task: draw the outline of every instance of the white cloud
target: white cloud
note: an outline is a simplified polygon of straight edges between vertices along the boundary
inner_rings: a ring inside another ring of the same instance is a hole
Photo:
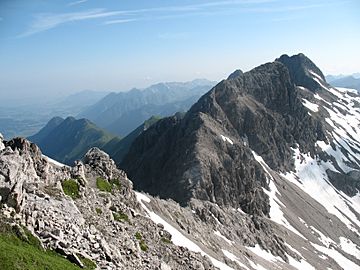
[[[68,4],[68,6],[73,6],[81,4],[86,2],[89,0],[77,0],[79,1],[75,1]]]
[[[118,19],[116,20],[112,20],[106,21],[102,24],[108,25],[113,24],[118,24],[130,22],[136,21],[139,19]]]
[[[18,36],[19,37],[25,37],[51,29],[63,24],[70,22],[81,21],[85,20],[102,18],[112,16],[119,15],[124,12],[118,11],[107,11],[104,9],[94,9],[82,12],[76,12],[57,14],[38,14],[35,21],[31,24],[28,30]]]
[[[106,25],[125,23],[134,21],[143,20],[166,19],[176,18],[190,15],[194,16],[203,15],[213,15],[222,12],[286,12],[300,10],[310,8],[319,7],[325,4],[313,4],[301,6],[296,6],[264,7],[260,5],[266,3],[278,2],[280,0],[229,0],[225,1],[206,2],[199,4],[194,4],[179,6],[173,6],[149,8],[142,9],[126,10],[108,11],[105,9],[95,9],[79,12],[74,12],[55,14],[51,13],[41,14],[37,14],[33,22],[26,31],[17,37],[25,37],[45,31],[69,22],[73,22],[94,19],[106,18],[118,16],[125,16],[128,18],[115,18],[102,23]],[[71,3],[68,5],[75,5],[83,3],[89,0],[79,0]],[[137,18],[130,18],[136,14]]]

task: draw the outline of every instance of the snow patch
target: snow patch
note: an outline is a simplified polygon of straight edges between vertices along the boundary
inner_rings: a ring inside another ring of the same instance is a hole
[[[302,257],[301,253],[294,248],[290,245],[287,243],[284,244],[292,251],[299,256]]]
[[[319,78],[313,77],[313,81],[314,80],[323,88],[328,91],[330,91],[330,89],[324,85],[323,81],[318,79]]]
[[[345,257],[339,252],[336,250],[332,248],[326,248],[326,247],[315,244],[312,243],[312,244],[316,249],[325,254],[333,259],[344,269],[351,269],[353,270],[360,269],[360,266],[358,265],[357,265]]]
[[[226,142],[227,142],[233,145],[233,142],[230,138],[223,135],[220,135],[223,141]]]
[[[342,250],[349,254],[354,256],[355,257],[360,260],[360,248],[354,243],[350,240],[344,237],[340,237],[340,245]]]
[[[275,262],[282,261],[282,259],[280,257],[272,255],[271,253],[261,249],[262,248],[258,245],[254,246],[256,247],[245,247],[257,255],[266,260],[270,262]],[[315,268],[310,264],[304,260],[302,260],[298,261],[291,257],[292,256],[287,256],[289,260],[289,264],[297,269],[302,270],[315,270]]]
[[[214,234],[221,238],[225,241],[230,245],[233,245],[234,242],[230,240],[223,235],[218,231],[214,231]]]
[[[323,81],[322,77],[316,73],[312,70],[309,70],[307,71],[321,81]]]
[[[314,98],[315,98],[321,101],[330,106],[332,106],[331,103],[322,98],[319,94],[316,93],[314,96]]]
[[[43,159],[44,158],[50,163],[56,166],[63,167],[64,167],[68,166],[55,160],[45,155],[42,155]]]
[[[149,198],[144,194],[139,192],[135,192],[135,194],[139,203],[142,204],[143,201],[147,203],[150,203],[151,202],[150,198]]]
[[[221,224],[218,218],[212,213],[211,214],[211,215],[220,226]]]
[[[324,88],[334,95],[339,98],[342,98],[343,96],[338,89],[330,87],[331,88]]]
[[[338,146],[335,147],[335,151],[331,146],[332,145],[328,145],[323,141],[317,141],[316,144],[319,148],[321,148],[323,152],[325,152],[329,155],[334,157],[336,159],[337,163],[342,170],[346,173],[352,170],[354,170],[353,169],[347,166],[345,162],[349,162],[349,161],[344,155],[341,151]]]
[[[186,237],[178,230],[167,222],[157,214],[149,210],[143,202],[150,202],[150,199],[145,195],[138,192],[135,192],[138,201],[142,207],[147,213],[149,217],[154,223],[159,224],[159,223],[163,225],[165,230],[169,232],[172,236],[172,241],[175,245],[182,246],[187,248],[191,251],[200,253],[204,256],[207,256],[215,266],[222,270],[235,270],[224,263],[212,257],[206,253],[196,244],[192,241]]]
[[[311,102],[304,98],[301,100],[303,100],[302,104],[307,108],[312,111],[314,112],[318,112],[319,108],[319,106],[318,105]]]
[[[310,226],[310,230],[311,229],[313,234],[315,233],[319,235],[320,238],[318,238],[323,244],[323,245],[328,247],[332,244],[336,244],[332,239],[326,236],[321,232],[312,226]]]
[[[347,204],[350,203],[355,210],[360,213],[360,209],[358,205],[354,203],[353,199],[345,195],[341,196],[339,195],[337,190],[330,184],[326,172],[327,169],[337,171],[329,161],[325,162],[313,158],[308,154],[301,154],[298,148],[293,148],[295,164],[295,172],[289,172],[281,175],[289,181],[298,186],[326,208],[328,212],[338,217],[342,222],[348,226],[348,228],[358,233],[353,224],[360,226],[360,222]],[[341,212],[337,209],[341,209]]]
[[[274,183],[274,179],[271,174],[270,172],[270,168],[265,162],[262,157],[258,155],[253,151],[252,152],[252,153],[255,159],[263,168],[267,175],[268,184],[270,191],[266,190],[268,189],[263,188],[264,193],[265,193],[269,196],[270,206],[270,219],[275,222],[285,227],[289,230],[293,232],[302,238],[306,240],[306,238],[288,222],[284,215],[283,210],[282,212],[281,207],[285,208],[286,206],[281,202],[277,196],[277,194],[281,195],[280,194],[275,184]]]
[[[248,270],[250,270],[246,265],[239,261],[238,257],[237,257],[233,254],[230,252],[226,250],[222,249],[223,254],[228,258],[233,261],[237,263],[239,266]]]
[[[303,260],[298,261],[293,258],[290,256],[288,256],[289,262],[289,264],[297,269],[302,270],[315,270],[315,268],[310,264],[307,261]]]
[[[245,247],[249,250],[258,256],[268,261],[273,262],[282,261],[282,259],[273,255],[265,250],[264,250],[259,246],[261,245],[256,244],[255,247]]]

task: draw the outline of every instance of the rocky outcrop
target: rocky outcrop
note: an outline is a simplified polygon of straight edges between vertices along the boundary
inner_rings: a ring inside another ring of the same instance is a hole
[[[38,237],[45,248],[53,250],[67,258],[74,263],[82,267],[81,256],[93,260],[100,269],[160,269],[168,266],[172,269],[214,269],[209,259],[186,249],[161,241],[165,234],[168,239],[172,239],[170,235],[160,226],[150,220],[139,203],[132,188],[132,183],[123,171],[119,170],[107,154],[96,148],[90,149],[84,157],[82,161],[78,161],[74,167],[70,167],[53,162],[42,154],[37,146],[22,138],[16,138],[10,141],[3,141],[1,137],[0,145],[5,147],[0,152],[0,177],[1,205],[0,218],[4,218],[27,227],[32,233]],[[74,189],[70,190],[65,183],[70,183]]]
[[[327,170],[326,172],[328,176],[330,181],[337,189],[342,191],[346,194],[351,197],[355,196],[359,191],[360,189],[360,171],[356,171],[356,170],[350,172],[346,174],[341,173],[330,170]]]

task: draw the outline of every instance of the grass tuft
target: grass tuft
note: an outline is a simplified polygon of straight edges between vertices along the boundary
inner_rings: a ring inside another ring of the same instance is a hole
[[[96,269],[97,266],[93,261],[78,254],[79,259],[80,259],[84,266],[84,270],[85,269],[93,270]]]
[[[101,191],[110,192],[112,191],[112,187],[111,183],[110,183],[104,179],[100,177],[99,176],[96,180],[96,184],[97,188]]]
[[[120,211],[118,212],[113,212],[113,216],[115,221],[125,221],[129,222],[129,220],[128,216],[124,213]]]
[[[163,237],[162,236],[161,240],[163,243],[168,244],[172,244],[172,241],[170,239]]]
[[[64,180],[62,183],[62,187],[65,194],[69,196],[73,199],[75,199],[80,198],[79,189],[79,185],[76,180],[72,179],[67,179],[69,180]]]
[[[141,240],[140,243],[140,248],[141,250],[146,252],[148,249],[148,247],[144,241],[145,240]]]
[[[136,232],[135,237],[137,240],[142,240],[142,236],[140,232]]]
[[[111,179],[110,182],[110,184],[114,186],[118,189],[122,188],[121,187],[121,185],[119,179]]]

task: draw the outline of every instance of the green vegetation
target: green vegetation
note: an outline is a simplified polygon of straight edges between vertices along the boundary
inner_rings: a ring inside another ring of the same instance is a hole
[[[135,238],[139,241],[141,242],[139,242],[140,248],[141,250],[146,252],[148,249],[148,247],[145,242],[140,232],[136,232],[135,234]]]
[[[58,270],[77,270],[81,269],[53,251],[44,251],[41,247],[39,240],[30,233],[26,228],[18,227],[12,227],[0,221],[0,269],[3,270]],[[86,265],[86,269],[95,269],[96,265],[91,261],[87,259],[81,261]]]
[[[102,214],[102,210],[100,208],[96,208],[95,210],[98,215]]]
[[[144,241],[145,240],[141,240],[140,243],[140,248],[141,250],[146,252],[148,249],[148,247]]]
[[[112,179],[108,182],[110,182],[110,184],[118,188],[119,190],[121,187],[121,185],[119,179]]]
[[[137,240],[142,240],[142,236],[140,232],[136,232],[135,237]]]
[[[115,187],[119,189],[121,188],[121,185],[119,179],[110,179],[110,181],[108,181],[100,177],[99,176],[96,180],[96,184],[98,189],[101,191],[107,192],[111,192],[113,191],[113,187]]]
[[[124,213],[120,211],[118,212],[113,212],[113,216],[115,221],[125,221],[129,222],[129,220],[128,216]]]
[[[62,183],[62,187],[65,194],[69,196],[73,199],[75,199],[80,198],[79,191],[79,185],[76,180],[72,179],[67,179],[69,180],[64,180]]]
[[[100,177],[99,176],[96,180],[96,184],[97,188],[101,191],[110,192],[112,191],[112,186],[109,182],[104,179]]]
[[[162,236],[161,240],[163,243],[168,244],[172,244],[172,241],[170,239],[163,237]]]
[[[92,270],[96,269],[97,266],[93,261],[78,254],[79,259],[80,259],[84,266],[84,269],[88,269]]]

